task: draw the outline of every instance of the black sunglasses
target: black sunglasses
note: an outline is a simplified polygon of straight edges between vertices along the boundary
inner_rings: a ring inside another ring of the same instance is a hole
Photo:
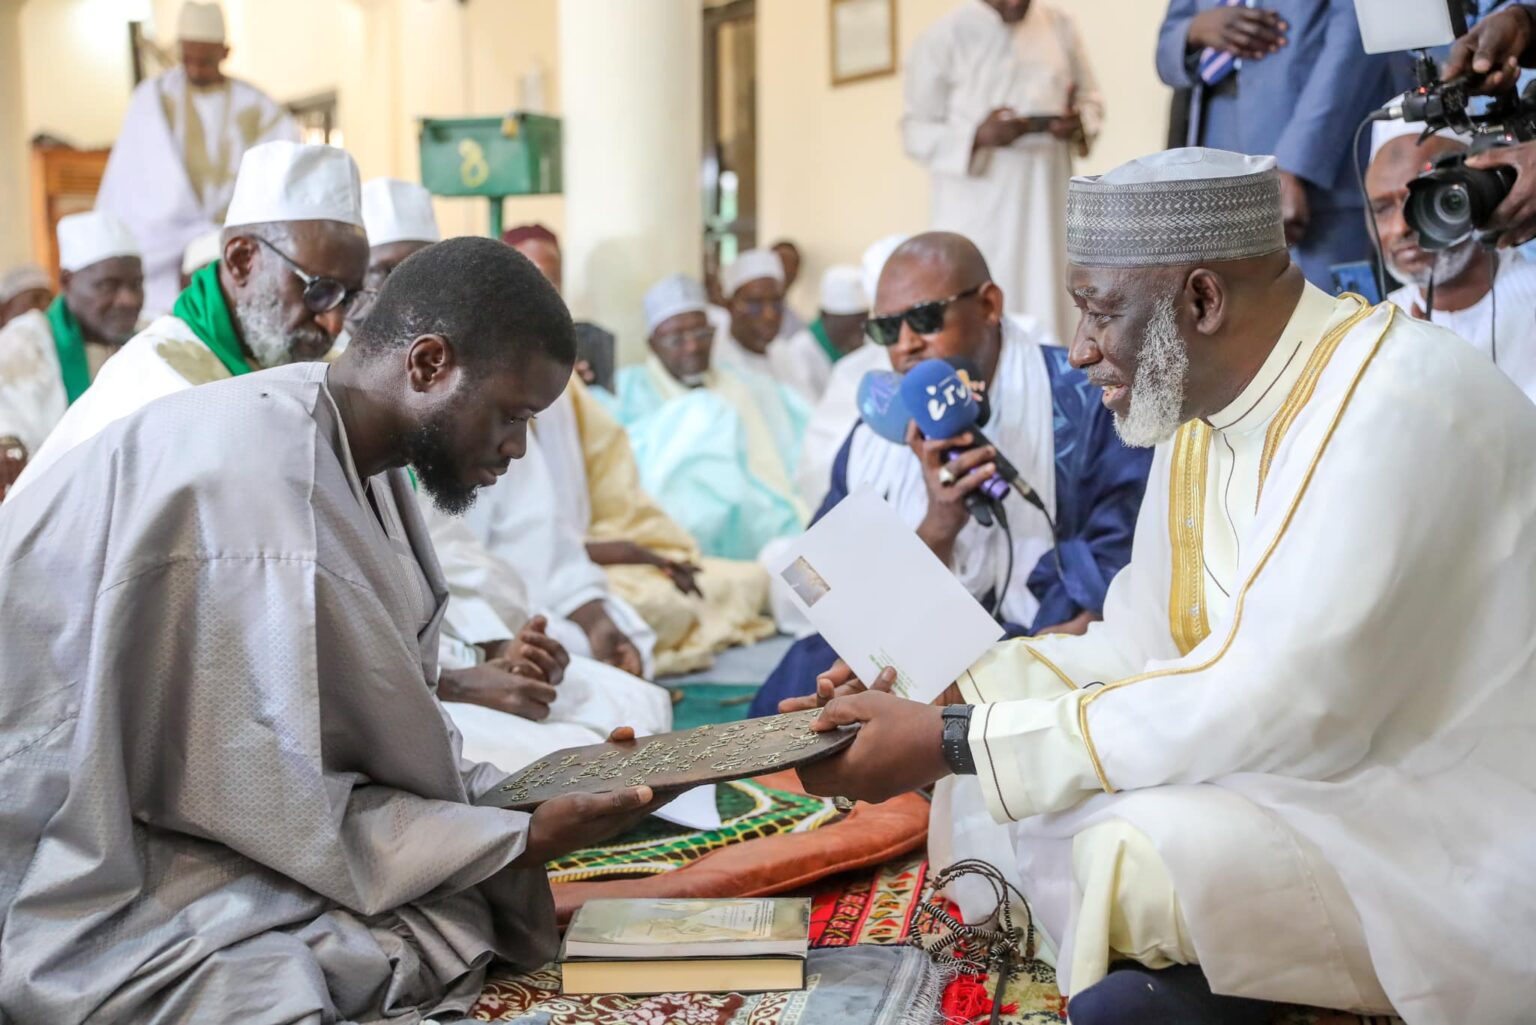
[[[317,276],[308,273],[292,258],[266,240],[258,236],[251,236],[287,263],[290,269],[304,284],[303,297],[306,308],[313,314],[324,314],[351,302],[363,289],[350,289],[342,282],[333,278]]]
[[[953,303],[978,294],[989,282],[984,282],[944,299],[928,301],[916,304],[903,311],[893,314],[869,318],[865,325],[865,333],[874,344],[885,347],[894,346],[899,339],[903,321],[918,335],[926,336],[936,334],[943,328],[948,307]]]

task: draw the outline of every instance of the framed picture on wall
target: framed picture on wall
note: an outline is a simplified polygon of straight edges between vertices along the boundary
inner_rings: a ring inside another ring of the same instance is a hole
[[[891,74],[896,71],[897,55],[895,0],[830,0],[830,38],[831,79],[834,86]]]

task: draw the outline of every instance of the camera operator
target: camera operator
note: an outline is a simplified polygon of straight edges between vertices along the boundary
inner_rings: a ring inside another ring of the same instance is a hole
[[[1379,250],[1388,271],[1404,285],[1387,298],[1406,312],[1450,329],[1489,359],[1530,397],[1536,400],[1536,322],[1530,313],[1536,306],[1536,265],[1514,252],[1488,252],[1473,235],[1442,249],[1425,249],[1405,213],[1411,183],[1424,167],[1446,156],[1467,153],[1469,141],[1445,130],[1421,139],[1423,125],[1394,120],[1375,123],[1369,165],[1365,173],[1366,193],[1379,235]]]
[[[1455,42],[1441,77],[1446,82],[1465,75],[1470,78],[1475,92],[1492,95],[1515,87],[1521,67],[1536,67],[1536,4],[1513,4],[1480,21],[1474,28]],[[1518,176],[1512,188],[1483,228],[1501,249],[1519,245],[1536,237],[1536,140],[1486,151],[1468,159],[1467,167],[1488,171],[1505,165],[1515,170]]]

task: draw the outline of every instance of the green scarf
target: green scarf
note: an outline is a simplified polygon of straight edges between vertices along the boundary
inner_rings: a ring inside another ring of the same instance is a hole
[[[815,339],[829,358],[832,363],[838,362],[844,355],[831,341],[821,318],[817,318],[810,326],[810,331]]]
[[[187,324],[198,338],[205,343],[234,377],[252,372],[246,360],[218,281],[218,262],[213,262],[194,273],[187,288],[180,294],[174,303],[172,313]]]
[[[68,403],[72,404],[86,391],[91,382],[83,334],[78,322],[68,307],[64,295],[60,294],[52,302],[46,312],[57,352]]]

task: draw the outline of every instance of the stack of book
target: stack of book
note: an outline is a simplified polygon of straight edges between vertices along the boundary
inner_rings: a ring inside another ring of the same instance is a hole
[[[587,901],[569,925],[560,959],[563,992],[570,995],[604,994],[636,995],[675,992],[750,992],[804,989],[809,940],[810,900],[802,898],[761,899],[643,899]]]

